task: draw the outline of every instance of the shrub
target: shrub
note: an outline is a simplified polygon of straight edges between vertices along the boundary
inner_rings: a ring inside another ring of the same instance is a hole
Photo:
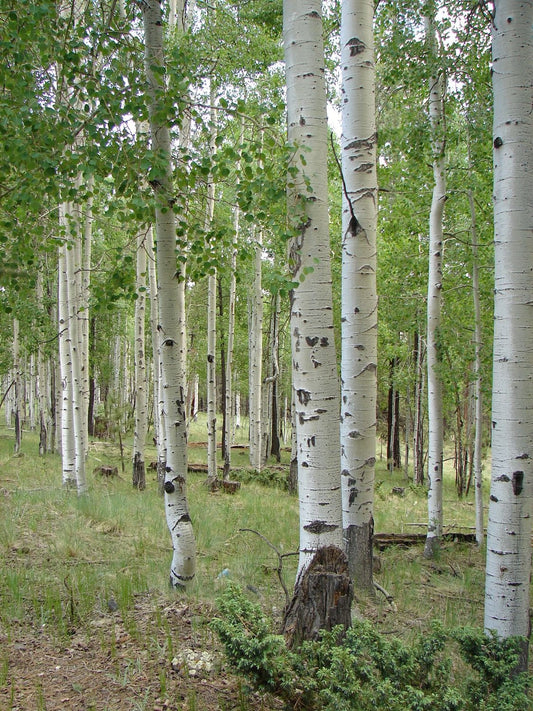
[[[323,633],[319,641],[304,642],[298,650],[287,650],[282,636],[273,633],[270,624],[257,604],[251,602],[237,585],[229,585],[218,600],[219,617],[211,623],[223,643],[229,661],[235,669],[246,676],[257,689],[275,693],[291,707],[329,711],[526,711],[532,707],[528,693],[529,675],[514,673],[520,656],[521,639],[501,640],[477,630],[462,629],[447,633],[440,624],[434,623],[430,631],[418,637],[413,644],[407,644],[396,638],[380,634],[370,622],[358,620],[346,634],[340,628]],[[468,665],[463,678],[453,677],[449,643],[453,640],[457,641],[462,658]]]

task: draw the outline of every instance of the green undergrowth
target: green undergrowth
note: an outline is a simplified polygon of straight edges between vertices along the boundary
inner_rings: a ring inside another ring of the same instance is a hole
[[[13,456],[13,432],[0,428],[0,632],[13,641],[22,629],[55,637],[61,645],[77,634],[94,635],[94,622],[114,611],[135,640],[142,633],[136,611],[140,600],[155,607],[175,604],[177,593],[167,586],[172,549],[154,470],[148,470],[146,491],[134,491],[131,482],[131,441],[124,437],[123,458],[117,442],[91,442],[87,467],[89,490],[83,498],[61,487],[61,461],[57,455],[38,456],[38,435],[24,431],[21,456]],[[190,473],[188,484],[190,511],[197,540],[197,580],[188,594],[193,608],[209,610],[227,582],[238,584],[259,605],[265,617],[279,624],[286,597],[279,581],[279,556],[283,556],[282,579],[290,594],[295,577],[298,558],[290,555],[298,546],[298,499],[283,490],[290,451],[282,451],[282,469],[272,460],[260,476],[250,469],[246,447],[232,450],[232,478],[239,478],[243,483],[236,495],[206,490],[204,473]],[[375,580],[387,591],[389,598],[378,592],[376,598],[356,596],[356,609],[382,635],[399,637],[407,647],[430,630],[435,617],[449,629],[464,623],[482,625],[484,552],[473,545],[447,540],[435,561],[424,560],[421,545],[408,547],[392,546],[377,552]],[[375,512],[376,532],[419,532],[428,512],[424,488],[412,486],[401,472],[388,473],[383,461],[378,461]],[[473,496],[458,502],[453,491],[453,475],[445,483],[445,530],[468,530],[474,523]],[[205,423],[200,418],[191,434],[190,462],[205,463]],[[164,655],[171,662],[179,643],[171,626],[165,634]],[[104,478],[93,472],[100,465],[118,467],[118,477]],[[102,636],[102,644],[113,652],[114,637]],[[155,448],[149,447],[146,456],[146,463],[156,460]],[[454,660],[451,673],[457,673]]]
[[[473,628],[445,629],[441,623],[433,622],[429,629],[408,643],[396,637],[383,634],[370,621],[357,619],[344,636],[340,627],[323,634],[318,641],[306,642],[295,651],[287,649],[283,636],[273,633],[270,621],[266,619],[258,605],[249,600],[238,586],[228,585],[217,601],[219,616],[211,622],[222,643],[231,666],[249,680],[255,688],[275,694],[284,700],[288,708],[328,711],[527,711],[532,705],[528,690],[533,678],[526,674],[514,674],[520,655],[521,643],[519,639],[499,640]]]

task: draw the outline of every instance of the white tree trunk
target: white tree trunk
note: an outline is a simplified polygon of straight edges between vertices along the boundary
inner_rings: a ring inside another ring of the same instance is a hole
[[[71,488],[76,486],[76,473],[74,428],[73,423],[71,366],[69,322],[68,295],[66,260],[66,247],[62,246],[59,250],[58,263],[58,317],[59,339],[59,360],[61,387],[61,413],[60,441],[62,464],[62,479],[64,487]],[[60,222],[64,221],[63,209],[60,205]]]
[[[35,408],[36,380],[36,375],[35,356],[32,352],[30,355],[28,375],[28,411],[29,427],[33,432],[35,430],[36,418]]]
[[[207,426],[208,448],[207,456],[208,472],[208,480],[212,482],[217,478],[217,436],[216,431],[217,415],[216,408],[217,404],[216,379],[216,319],[217,297],[217,271],[213,268],[213,272],[209,274],[208,279],[207,328]],[[205,224],[206,233],[210,228],[214,217],[215,185],[211,175],[208,179]],[[211,100],[211,122],[210,151],[212,156],[215,149],[216,141],[214,98],[213,84],[210,92]]]
[[[479,281],[478,246],[478,235],[473,191],[469,188],[468,195],[471,223],[472,255],[473,264],[472,269],[472,287],[474,310],[474,345],[475,349],[474,372],[474,434],[473,467],[475,487],[475,504],[476,540],[479,547],[484,543],[483,487],[482,444],[483,405],[482,394],[482,366],[481,362],[482,350],[481,315],[481,305]]]
[[[43,346],[39,341],[37,353],[37,365],[36,392],[38,407],[39,433],[39,453],[42,457],[47,451],[49,446],[49,435],[50,431],[49,414],[50,410],[48,400],[49,391],[47,375],[47,361]],[[43,277],[42,272],[40,269],[37,275],[36,296],[39,305],[43,305]]]
[[[289,171],[289,213],[297,219],[292,223],[297,233],[290,246],[290,261],[294,279],[298,284],[292,292],[291,323],[293,370],[293,388],[295,396],[300,520],[299,574],[306,568],[318,548],[330,545],[342,548],[342,525],[340,480],[339,385],[334,339],[329,237],[327,168],[328,160],[326,100],[322,30],[322,9],[320,0],[284,0],[284,45],[285,49],[289,143],[297,147]]]
[[[377,232],[377,201],[374,44],[373,39],[373,0],[343,0],[341,20],[342,114],[342,133],[341,140],[343,187],[342,295],[341,428],[341,446],[343,521],[344,542],[351,573],[358,587],[373,592],[372,562],[374,477],[376,453],[377,344],[376,240]]]
[[[235,432],[241,428],[241,397],[240,392],[235,392],[235,406],[234,429],[234,435],[235,437]]]
[[[154,390],[153,396],[154,404],[154,425],[158,456],[157,472],[161,490],[164,484],[166,456],[166,436],[164,414],[163,393],[161,373],[161,366],[158,329],[158,321],[159,305],[155,255],[153,235],[153,229],[150,225],[147,235],[147,249],[150,298],[150,319],[152,342],[152,359]]]
[[[429,229],[429,259],[427,319],[428,437],[428,529],[424,552],[425,557],[433,557],[440,544],[443,517],[442,504],[443,480],[443,431],[442,384],[440,371],[441,353],[440,337],[442,285],[443,215],[446,196],[444,141],[444,113],[443,108],[445,87],[443,77],[435,73],[430,79],[429,109],[431,128],[434,185],[431,205]],[[430,61],[437,63],[434,18],[428,17],[425,22]]]
[[[533,399],[533,327],[531,310],[533,301],[533,229],[533,87],[531,70],[533,63],[533,1],[496,0],[493,30],[494,154],[495,290],[492,422],[492,474],[487,536],[487,555],[485,609],[485,627],[504,637],[518,635],[528,638],[530,629],[529,606],[529,591],[531,567],[531,534],[533,511],[532,403]],[[521,668],[527,668],[527,645],[525,641]]]
[[[217,477],[217,446],[216,425],[217,421],[216,412],[216,403],[217,399],[216,386],[216,291],[217,287],[216,280],[216,272],[208,276],[207,326],[207,443],[208,480],[214,481]]]
[[[237,244],[239,237],[239,220],[240,212],[238,207],[234,207],[234,221],[235,241],[232,248],[230,270],[230,282],[228,306],[228,333],[225,374],[226,381],[225,386],[225,413],[224,450],[225,454],[224,469],[224,479],[229,479],[229,475],[231,464],[231,443],[232,421],[232,383],[235,325],[236,285]]]
[[[145,446],[148,427],[146,362],[145,343],[146,282],[147,263],[146,236],[149,229],[138,234],[137,241],[136,268],[136,288],[137,298],[135,304],[135,346],[134,350],[135,384],[135,418],[134,427],[132,483],[135,488],[142,490],[146,487],[145,454]]]
[[[65,443],[62,436],[62,457],[67,460],[63,462],[63,483],[69,485],[72,462],[72,446],[74,450],[74,473],[78,495],[84,494],[87,490],[85,464],[88,445],[87,418],[87,399],[88,391],[84,387],[88,381],[84,369],[88,356],[84,357],[84,341],[81,321],[84,316],[84,306],[88,304],[88,296],[84,291],[84,282],[82,256],[82,228],[81,209],[78,203],[64,201],[60,207],[60,224],[65,242],[60,249],[60,260],[59,289],[65,289],[59,300],[63,300],[63,308],[59,315],[60,341],[62,337],[61,332],[65,332],[64,351],[60,344],[60,358],[67,361],[62,363],[63,399],[62,413],[65,423],[62,427],[62,433],[66,438]],[[76,25],[85,8],[86,0],[73,0],[73,2],[60,8],[61,15]],[[70,102],[79,103],[73,87],[66,85],[61,87],[57,98],[59,102]],[[82,131],[75,137],[74,147],[82,145],[84,138]],[[75,188],[80,191],[82,184],[82,177],[80,172],[75,181]],[[71,412],[67,413],[66,408],[70,408]]]
[[[85,454],[87,457],[89,444],[88,429],[88,417],[90,384],[89,379],[90,371],[89,360],[90,346],[89,342],[90,328],[90,293],[92,262],[93,207],[94,175],[89,175],[87,187],[89,194],[84,209],[82,257],[82,267],[80,277],[80,310],[78,315],[81,327],[81,350],[83,393],[84,409],[83,413],[85,448]]]
[[[261,471],[263,465],[262,446],[262,427],[261,423],[262,405],[262,394],[263,326],[262,264],[262,242],[263,234],[260,229],[254,232],[255,243],[254,250],[254,270],[250,298],[249,340],[249,457],[250,465],[257,471]]]
[[[78,216],[78,212],[69,202],[66,206],[64,229],[68,237],[68,242],[61,248],[65,254],[65,263],[67,283],[67,319],[69,354],[69,359],[67,375],[70,381],[70,406],[72,410],[72,425],[74,438],[75,458],[75,474],[77,491],[79,495],[84,494],[87,489],[85,466],[87,437],[86,432],[85,401],[83,389],[83,374],[80,331],[81,325],[78,317],[80,312],[80,293],[81,265],[79,261],[80,251],[80,238]]]
[[[14,452],[19,453],[21,448],[22,434],[23,408],[22,404],[23,392],[23,388],[20,357],[20,342],[19,335],[20,331],[18,318],[14,318],[13,323],[13,344],[12,348],[14,381],[14,409],[13,407],[15,435],[14,448]]]
[[[196,545],[186,497],[187,453],[185,372],[183,367],[186,348],[184,289],[180,283],[185,271],[176,267],[176,233],[175,216],[172,208],[174,201],[171,177],[170,131],[161,119],[165,88],[165,67],[161,5],[159,0],[145,0],[142,7],[145,37],[145,69],[150,101],[149,110],[152,151],[159,156],[161,169],[153,183],[156,203],[155,218],[157,245],[157,271],[159,290],[159,321],[158,328],[161,359],[165,425],[167,446],[166,473],[164,485],[166,516],[174,550],[169,582],[175,587],[187,587],[195,577],[196,565]]]

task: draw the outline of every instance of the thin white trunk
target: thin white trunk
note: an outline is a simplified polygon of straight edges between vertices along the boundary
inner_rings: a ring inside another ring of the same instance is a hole
[[[134,391],[135,397],[135,413],[133,451],[133,467],[132,482],[134,487],[140,490],[144,489],[146,485],[145,458],[145,447],[148,428],[146,363],[145,342],[146,283],[147,262],[146,239],[147,230],[138,234],[137,241],[136,268],[136,287],[137,298],[135,304],[135,344],[134,351],[135,387]]]
[[[75,472],[77,492],[80,496],[85,493],[87,489],[85,466],[86,452],[86,427],[85,408],[83,390],[83,377],[79,315],[80,307],[80,293],[79,282],[81,273],[78,258],[80,254],[79,249],[79,224],[76,219],[78,213],[71,205],[67,203],[64,227],[67,235],[71,234],[71,238],[62,248],[65,253],[65,260],[67,283],[67,319],[69,351],[69,361],[67,375],[71,382],[70,399],[70,406],[72,410],[72,425],[74,438],[75,456]]]
[[[358,588],[373,592],[372,566],[374,477],[376,453],[377,341],[376,243],[377,235],[377,200],[374,49],[373,30],[373,0],[343,0],[341,20],[342,114],[341,148],[342,152],[343,198],[342,282],[341,441],[343,524],[344,543],[351,573]]]
[[[37,365],[36,392],[38,407],[39,435],[39,454],[42,456],[46,453],[49,445],[49,436],[50,430],[48,414],[50,410],[47,396],[49,393],[47,374],[47,361],[43,346],[41,342],[39,342],[37,354]],[[42,272],[40,269],[37,274],[36,297],[39,305],[43,305],[43,279]]]
[[[262,244],[263,234],[260,229],[254,232],[255,239],[254,254],[254,271],[250,299],[249,338],[249,426],[250,432],[249,455],[250,465],[258,471],[262,470],[263,462],[261,442],[262,438],[262,428],[261,424],[263,337],[262,256]]]
[[[147,251],[150,298],[150,319],[152,343],[152,359],[154,390],[153,396],[154,406],[154,425],[158,456],[158,480],[162,488],[164,481],[164,473],[166,458],[166,439],[161,371],[161,364],[159,347],[158,320],[159,307],[156,268],[156,259],[153,236],[153,229],[150,225],[147,235],[146,247]]]
[[[13,344],[12,348],[14,381],[14,423],[15,431],[14,452],[19,453],[21,448],[22,432],[23,410],[22,400],[23,398],[23,388],[20,357],[19,322],[16,317],[13,321]]]
[[[217,421],[216,412],[216,297],[217,286],[216,280],[216,271],[208,276],[207,326],[207,438],[207,449],[208,478],[212,481],[217,478],[217,448],[216,425]]]
[[[165,87],[165,67],[161,5],[159,0],[146,0],[142,5],[145,39],[145,69],[150,101],[149,110],[152,151],[159,156],[161,169],[153,183],[156,203],[155,218],[157,245],[157,273],[159,289],[159,321],[158,328],[161,360],[165,424],[167,447],[166,469],[164,486],[166,516],[174,551],[170,574],[171,586],[186,587],[194,580],[196,569],[196,545],[186,495],[187,460],[186,387],[184,365],[186,348],[184,288],[180,281],[184,276],[183,269],[176,270],[176,227],[173,209],[174,196],[171,178],[171,144],[169,126],[162,121]]]
[[[232,248],[230,270],[230,283],[228,305],[228,332],[225,376],[226,380],[225,387],[225,414],[224,449],[225,453],[224,470],[224,478],[228,480],[231,463],[231,439],[230,435],[232,430],[232,383],[235,325],[236,285],[237,243],[239,238],[239,220],[240,212],[238,207],[235,207],[234,220],[235,241]]]
[[[291,294],[291,323],[293,370],[293,387],[295,398],[300,521],[299,574],[307,567],[318,548],[330,545],[342,548],[342,509],[341,505],[339,420],[340,400],[334,337],[330,257],[327,168],[328,153],[326,99],[322,29],[322,9],[320,0],[284,0],[284,42],[286,73],[289,144],[297,146],[289,171],[289,213],[295,218],[292,224],[297,234],[290,244],[290,261],[294,279],[298,284]]]
[[[90,174],[87,186],[89,193],[85,206],[85,211],[83,223],[83,234],[82,257],[80,284],[81,289],[79,318],[81,327],[81,349],[83,394],[84,410],[83,414],[85,447],[85,454],[88,455],[88,417],[90,384],[89,379],[90,371],[89,360],[90,346],[89,342],[90,324],[90,298],[89,300],[91,282],[92,252],[94,185],[94,175]]]
[[[428,529],[424,553],[425,557],[433,557],[439,546],[442,533],[443,513],[442,509],[443,479],[443,430],[442,385],[440,370],[441,356],[440,332],[441,318],[442,287],[443,215],[446,196],[444,141],[444,98],[445,86],[443,77],[435,73],[430,79],[429,109],[431,129],[434,186],[433,190],[429,226],[429,259],[427,317],[428,437]],[[435,63],[437,59],[434,17],[425,18],[426,36],[430,60]]]
[[[36,387],[36,375],[35,356],[32,352],[30,356],[28,376],[28,411],[29,425],[31,430],[34,431],[36,426],[35,399]]]
[[[241,428],[241,397],[240,392],[235,392],[235,406],[234,429],[234,433]]]
[[[414,335],[415,382],[414,394],[415,400],[414,409],[415,407],[413,429],[413,482],[414,486],[423,484],[424,480],[424,451],[423,446],[424,424],[423,402],[424,398],[425,383],[424,352],[425,350],[423,341],[417,329]]]
[[[61,431],[67,436],[67,442],[62,442],[62,457],[67,459],[63,464],[63,482],[68,485],[72,460],[72,445],[74,449],[74,473],[78,495],[84,494],[87,490],[85,464],[88,445],[86,406],[88,391],[83,387],[86,383],[84,371],[84,344],[82,324],[84,306],[88,304],[88,295],[84,291],[82,267],[82,220],[80,204],[64,201],[60,207],[60,224],[65,242],[60,249],[60,282],[59,289],[66,289],[61,297],[64,301],[63,311],[59,316],[60,332],[66,329],[65,345],[67,362],[62,365],[62,381],[67,381],[63,388],[63,412],[65,424]],[[60,14],[76,26],[86,6],[86,0],[73,0],[73,2],[60,8]],[[80,109],[74,86],[63,85],[60,90],[66,92],[57,96],[58,102],[73,102]],[[81,131],[75,138],[73,147],[77,148],[83,144],[84,137]],[[80,191],[82,184],[82,177],[80,172],[74,183],[76,189]],[[60,358],[65,358],[65,352],[61,353],[60,345]],[[67,413],[66,408],[70,408],[71,412]]]
[[[496,0],[492,47],[493,57],[494,135],[495,310],[493,364],[492,437],[492,463],[491,490],[487,534],[487,557],[485,603],[485,627],[504,637],[518,635],[528,639],[530,630],[529,595],[531,568],[531,536],[533,509],[532,403],[533,399],[533,319],[531,310],[533,302],[533,115],[531,109],[533,101],[532,67],[533,63],[533,1]],[[527,640],[520,668],[527,668]]]
[[[474,436],[473,467],[475,487],[475,504],[476,540],[479,546],[483,545],[484,535],[483,490],[482,442],[483,407],[482,394],[482,362],[481,303],[479,282],[478,237],[475,206],[473,192],[469,189],[468,194],[471,222],[472,256],[473,263],[472,272],[472,289],[474,309],[474,345],[475,349],[474,372]]]
[[[72,396],[71,357],[68,298],[68,279],[66,265],[66,246],[62,245],[59,250],[58,261],[58,317],[59,339],[59,360],[61,391],[61,410],[60,445],[62,461],[62,479],[64,487],[71,488],[76,487],[76,466],[75,443],[73,421]],[[60,222],[64,222],[63,207],[60,205]]]
[[[216,412],[217,399],[216,386],[216,319],[217,297],[217,273],[215,268],[208,276],[207,330],[207,427],[208,449],[207,455],[208,473],[208,480],[213,481],[217,478],[217,444],[216,425],[217,421]],[[208,179],[205,224],[206,232],[210,229],[214,214],[215,190],[215,184],[210,174]],[[216,143],[216,118],[214,108],[214,88],[212,82],[210,89],[211,105],[211,120],[210,153],[214,154]]]

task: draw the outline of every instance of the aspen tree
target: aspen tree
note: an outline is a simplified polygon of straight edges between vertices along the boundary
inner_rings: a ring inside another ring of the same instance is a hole
[[[19,335],[20,331],[19,320],[15,317],[13,320],[13,343],[12,347],[14,382],[14,427],[15,431],[14,452],[19,453],[21,448],[22,436],[23,408],[22,404],[23,394],[23,388],[20,358],[20,340]]]
[[[288,140],[295,150],[289,169],[289,213],[300,219],[290,246],[290,263],[296,285],[291,294],[291,316],[293,389],[295,400],[300,522],[299,575],[303,572],[319,548],[327,546],[342,547],[339,423],[339,384],[334,340],[328,212],[327,156],[328,145],[321,2],[317,0],[284,0],[284,42],[286,70],[288,126]]]
[[[343,190],[342,290],[341,443],[343,529],[344,542],[351,573],[357,586],[373,592],[372,566],[374,474],[376,451],[377,343],[376,241],[377,225],[377,194],[375,104],[375,75],[373,41],[373,0],[343,0],[341,19],[342,119],[341,139]]]
[[[157,244],[157,274],[159,294],[159,310],[158,329],[161,360],[164,414],[167,448],[164,486],[166,516],[173,546],[173,557],[170,574],[171,585],[175,587],[187,587],[195,577],[196,563],[196,545],[186,495],[187,460],[186,393],[185,372],[183,367],[186,348],[184,291],[179,281],[184,278],[183,269],[176,265],[176,229],[172,183],[170,130],[165,120],[165,96],[166,86],[162,12],[159,0],[143,0],[141,4],[144,23],[145,53],[145,71],[148,88],[151,149],[158,158],[156,165],[157,173],[151,182],[155,197],[155,224]]]
[[[207,328],[207,400],[208,474],[208,480],[213,483],[217,477],[217,468],[216,407],[217,403],[216,390],[216,345],[217,271],[214,266],[208,276]],[[215,197],[215,184],[211,173],[208,178],[205,223],[205,232],[209,230],[213,221]],[[214,153],[216,142],[216,122],[214,103],[214,89],[212,84],[210,89],[211,103],[211,115],[210,154]]]
[[[443,215],[446,196],[444,121],[444,96],[445,86],[443,76],[433,71],[430,78],[429,111],[430,116],[434,182],[429,223],[429,259],[427,317],[427,373],[428,395],[428,529],[424,551],[424,555],[429,558],[433,557],[439,545],[442,533],[443,433],[442,377],[439,369],[442,356],[442,346],[439,342],[440,337],[442,288]],[[429,50],[430,62],[435,63],[437,54],[434,18],[432,13],[425,18],[426,39]]]
[[[148,274],[150,297],[150,322],[152,342],[152,354],[154,415],[154,427],[158,453],[157,468],[157,476],[161,491],[164,483],[166,460],[166,437],[161,369],[161,362],[159,345],[158,324],[159,305],[156,268],[156,259],[152,226],[150,226],[147,233],[146,240]]]
[[[76,486],[75,459],[75,447],[73,421],[72,396],[73,383],[69,366],[70,360],[70,344],[67,280],[66,261],[66,248],[60,247],[58,258],[58,310],[59,344],[60,398],[60,433],[62,468],[62,478],[63,486],[70,488]],[[63,219],[63,206],[60,206],[60,223]]]
[[[225,456],[224,461],[224,479],[228,479],[231,465],[231,435],[232,427],[231,423],[232,405],[232,385],[235,327],[236,289],[237,242],[239,235],[239,222],[240,212],[238,207],[234,207],[234,219],[235,241],[231,249],[230,280],[230,285],[228,305],[228,335],[225,372],[226,380],[224,409],[225,407],[225,426],[223,434],[225,444],[224,449]]]
[[[521,668],[527,669],[528,642],[530,633],[529,592],[531,568],[531,537],[533,510],[532,404],[533,400],[533,248],[533,117],[531,109],[533,101],[533,0],[496,0],[493,28],[492,55],[494,109],[493,126],[495,264],[495,305],[493,367],[491,492],[488,518],[485,605],[485,628],[503,637],[520,636],[524,638]]]
[[[259,472],[263,467],[262,435],[262,404],[263,338],[263,306],[262,283],[262,267],[263,233],[260,227],[253,231],[254,244],[253,259],[253,279],[251,287],[249,301],[250,305],[249,324],[249,414],[250,442],[249,455],[250,465]]]
[[[88,447],[87,394],[83,389],[87,382],[84,372],[84,343],[82,322],[83,306],[88,303],[88,296],[84,295],[84,282],[82,266],[82,230],[80,205],[70,200],[64,200],[60,206],[59,222],[63,235],[63,243],[59,249],[58,274],[61,305],[59,309],[59,328],[61,375],[63,385],[62,432],[63,484],[70,485],[74,476],[78,495],[84,494],[87,489],[85,465]],[[62,7],[60,11],[75,27],[86,7],[86,0],[74,0],[70,5]],[[59,81],[58,102],[64,104],[70,103],[78,108],[79,101],[76,95],[76,86],[64,86],[62,76]],[[84,137],[81,131],[76,136],[71,149],[82,147]],[[82,176],[78,173],[73,185],[79,193],[82,186]]]
[[[132,482],[134,487],[140,490],[144,489],[146,485],[146,476],[144,454],[145,445],[148,427],[146,362],[145,343],[146,278],[147,267],[146,232],[140,231],[137,237],[136,270],[136,293],[134,325],[135,324],[134,371],[135,413],[133,455],[133,467]]]

